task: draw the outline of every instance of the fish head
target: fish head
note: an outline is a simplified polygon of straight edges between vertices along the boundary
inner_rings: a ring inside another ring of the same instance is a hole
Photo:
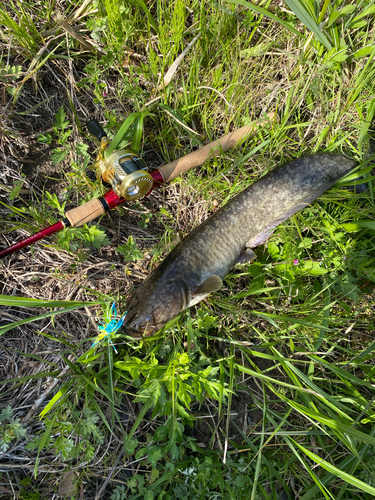
[[[123,331],[128,335],[136,339],[153,335],[163,328],[167,323],[189,307],[198,303],[211,293],[220,289],[223,283],[220,277],[215,275],[210,275],[197,286],[188,286],[184,279],[180,278],[176,278],[169,280],[161,278],[156,274],[151,274],[137,290],[128,305],[128,311],[123,326]]]
[[[124,333],[136,339],[150,336],[156,333],[166,325],[171,320],[188,307],[188,291],[187,287],[183,281],[178,279],[166,282],[161,280],[156,287],[150,287],[147,279],[138,289],[128,304],[128,311],[123,326]]]

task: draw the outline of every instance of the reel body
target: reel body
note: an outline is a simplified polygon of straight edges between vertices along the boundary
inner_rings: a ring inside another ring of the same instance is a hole
[[[128,200],[134,200],[144,195],[150,191],[153,185],[153,178],[147,170],[147,166],[143,160],[129,149],[114,151],[109,157],[100,159],[96,162],[97,172],[96,174],[98,182],[102,180],[110,184],[114,192],[121,198]]]
[[[116,195],[120,198],[128,200],[134,200],[148,193],[152,188],[154,182],[152,175],[148,172],[147,165],[139,156],[129,149],[116,150],[107,157],[104,156],[109,144],[109,140],[105,132],[97,120],[91,120],[86,124],[91,135],[101,141],[101,147],[95,163],[96,173],[96,177],[98,181],[103,181],[109,184]]]

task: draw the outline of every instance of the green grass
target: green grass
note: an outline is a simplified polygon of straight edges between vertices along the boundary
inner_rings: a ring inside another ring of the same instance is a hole
[[[0,262],[2,321],[0,331],[4,359],[16,359],[18,372],[4,372],[0,440],[8,473],[0,473],[0,485],[19,498],[49,498],[66,471],[73,470],[78,474],[70,486],[73,498],[84,488],[89,499],[106,491],[111,499],[304,499],[372,499],[375,493],[374,322],[374,203],[372,186],[374,94],[374,1],[289,1],[284,2],[231,0],[227,2],[166,0],[118,2],[103,0],[78,11],[83,2],[67,2],[63,19],[94,48],[89,50],[59,24],[54,1],[42,6],[33,1],[0,3],[0,39],[4,47],[0,65],[3,106],[0,117],[1,144],[8,156],[24,159],[22,145],[45,147],[51,161],[40,184],[21,173],[20,163],[7,163],[0,181],[1,245],[58,220],[66,210],[104,191],[84,175],[97,147],[85,133],[84,121],[93,116],[103,120],[111,137],[125,131],[122,144],[132,144],[153,168],[258,118],[262,113],[277,110],[279,119],[235,150],[210,161],[157,192],[82,229],[67,230],[23,256],[25,260]],[[179,232],[186,234],[220,205],[270,170],[297,157],[320,151],[341,152],[359,161],[359,173],[339,183],[308,208],[287,220],[257,252],[257,261],[232,269],[222,290],[171,322],[163,332],[140,343],[120,335],[92,347],[97,331],[93,326],[106,316],[113,300],[124,313],[129,298],[152,265],[159,262],[175,243]],[[164,78],[176,59],[199,34],[170,79]],[[18,456],[27,457],[32,470],[19,468]],[[359,174],[366,181],[367,191],[356,192]],[[57,383],[39,400],[51,380]],[[24,414],[19,401],[27,401]],[[23,418],[38,401],[29,418]]]

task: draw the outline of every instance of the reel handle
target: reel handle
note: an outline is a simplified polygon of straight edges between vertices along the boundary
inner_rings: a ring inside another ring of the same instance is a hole
[[[107,137],[107,134],[98,121],[94,119],[93,119],[87,122],[87,128],[90,134],[96,138],[100,142],[103,137]]]

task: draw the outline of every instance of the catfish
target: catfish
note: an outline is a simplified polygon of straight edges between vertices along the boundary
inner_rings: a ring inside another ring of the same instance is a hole
[[[236,263],[250,261],[256,257],[252,249],[265,243],[276,227],[319,197],[337,181],[354,168],[356,162],[340,154],[321,153],[296,159],[268,173],[235,196],[183,239],[165,258],[162,262],[144,281],[138,288],[128,304],[128,311],[124,321],[123,332],[135,338],[153,335],[183,311],[196,304],[212,293],[217,291],[224,285],[222,281]]]

